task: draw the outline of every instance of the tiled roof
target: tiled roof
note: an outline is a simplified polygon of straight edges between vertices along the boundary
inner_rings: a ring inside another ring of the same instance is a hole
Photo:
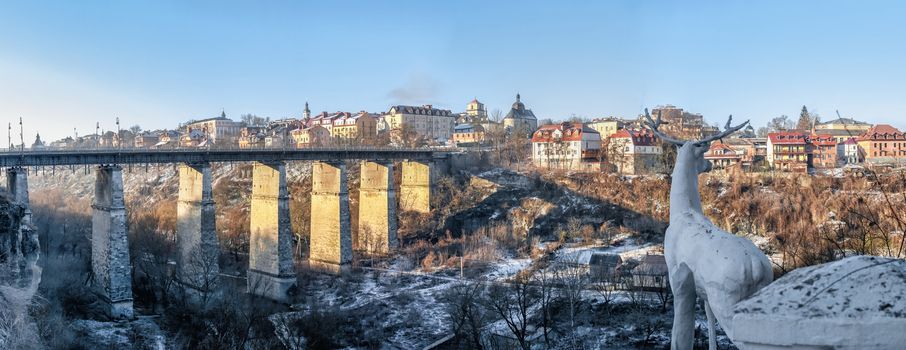
[[[866,132],[859,136],[858,140],[862,141],[873,140],[901,140],[906,139],[906,134],[897,129],[890,125],[886,124],[879,124],[874,126]]]
[[[652,146],[657,145],[658,141],[657,137],[645,129],[640,131],[636,130],[622,129],[611,135],[611,138],[630,138],[634,146]]]
[[[573,123],[565,122],[558,124],[544,125],[534,132],[532,138],[532,142],[550,142],[557,139],[556,135],[559,134],[559,141],[581,141],[583,134],[600,134],[596,131],[588,127],[581,123]]]
[[[391,111],[395,110],[397,113],[406,114],[424,115],[439,116],[452,116],[452,112],[448,110],[434,108],[430,105],[418,106],[396,105],[390,108]]]
[[[798,132],[778,132],[774,133],[769,133],[768,136],[769,139],[772,144],[788,144],[799,145],[797,144],[805,145],[808,140],[805,133]]]

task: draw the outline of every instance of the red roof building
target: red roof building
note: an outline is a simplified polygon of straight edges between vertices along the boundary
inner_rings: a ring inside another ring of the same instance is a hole
[[[767,160],[772,167],[778,170],[784,171],[806,173],[808,169],[808,138],[806,134],[802,132],[791,131],[783,132],[769,133],[768,140]]]
[[[573,123],[565,122],[559,124],[543,125],[532,134],[532,159],[535,166],[564,169],[576,169],[583,167],[582,163],[597,159],[601,146],[601,139],[599,133],[581,123]]]
[[[608,140],[605,150],[605,154],[611,164],[615,167],[617,171],[623,174],[641,174],[650,172],[657,167],[657,161],[658,157],[661,153],[661,148],[659,140],[656,136],[647,129],[638,130],[622,129],[613,134]]]
[[[713,168],[720,169],[726,169],[737,165],[741,163],[743,156],[742,154],[730,146],[720,141],[711,143],[709,150],[705,153],[704,158],[710,162],[711,162]]]
[[[809,147],[808,147],[811,157],[811,166],[818,168],[835,168],[838,164],[838,144],[837,140],[833,135],[827,134],[812,134],[809,138]]]
[[[896,163],[906,161],[906,133],[886,124],[880,124],[874,126],[856,139],[859,145],[864,160],[868,163]]]

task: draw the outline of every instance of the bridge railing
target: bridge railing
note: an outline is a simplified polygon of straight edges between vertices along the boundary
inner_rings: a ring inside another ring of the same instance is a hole
[[[147,148],[127,147],[56,147],[0,149],[0,154],[15,154],[22,153],[26,154],[45,153],[135,153],[147,153],[151,152],[170,153],[226,152],[236,152],[281,151],[292,152],[303,151],[320,152],[343,151],[421,151],[450,152],[461,151],[462,149],[447,146],[419,147],[379,146],[355,146],[346,145],[340,146],[298,147],[250,147],[228,146],[206,147],[151,147]]]

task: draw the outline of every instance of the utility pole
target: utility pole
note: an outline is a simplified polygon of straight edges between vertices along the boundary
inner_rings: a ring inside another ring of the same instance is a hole
[[[11,138],[11,132],[12,126],[11,128],[11,123],[12,122],[8,123],[8,151],[12,151],[13,147],[12,141]]]
[[[96,135],[95,133],[96,139],[96,143],[95,148],[99,148],[100,144],[99,127],[99,122],[96,122]]]
[[[21,145],[20,150],[23,151],[24,151],[24,145],[23,126],[23,122],[22,117],[19,118],[20,132],[20,141]]]
[[[122,137],[120,127],[120,122],[119,117],[116,117],[117,135],[117,143],[118,148],[122,148]]]

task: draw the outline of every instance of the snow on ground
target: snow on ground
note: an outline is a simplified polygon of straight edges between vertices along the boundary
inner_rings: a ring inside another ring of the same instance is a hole
[[[592,245],[588,246],[572,245],[562,248],[555,253],[555,260],[559,262],[564,262],[584,264],[588,264],[592,254],[598,253],[613,254],[619,254],[624,261],[632,259],[638,259],[647,254],[662,254],[663,248],[662,244],[646,243],[637,243],[633,238],[625,238],[622,244],[606,246],[602,245]]]
[[[488,272],[482,276],[488,280],[504,280],[513,277],[521,271],[531,266],[532,262],[532,259],[526,258],[519,259],[509,258],[492,264]]]

